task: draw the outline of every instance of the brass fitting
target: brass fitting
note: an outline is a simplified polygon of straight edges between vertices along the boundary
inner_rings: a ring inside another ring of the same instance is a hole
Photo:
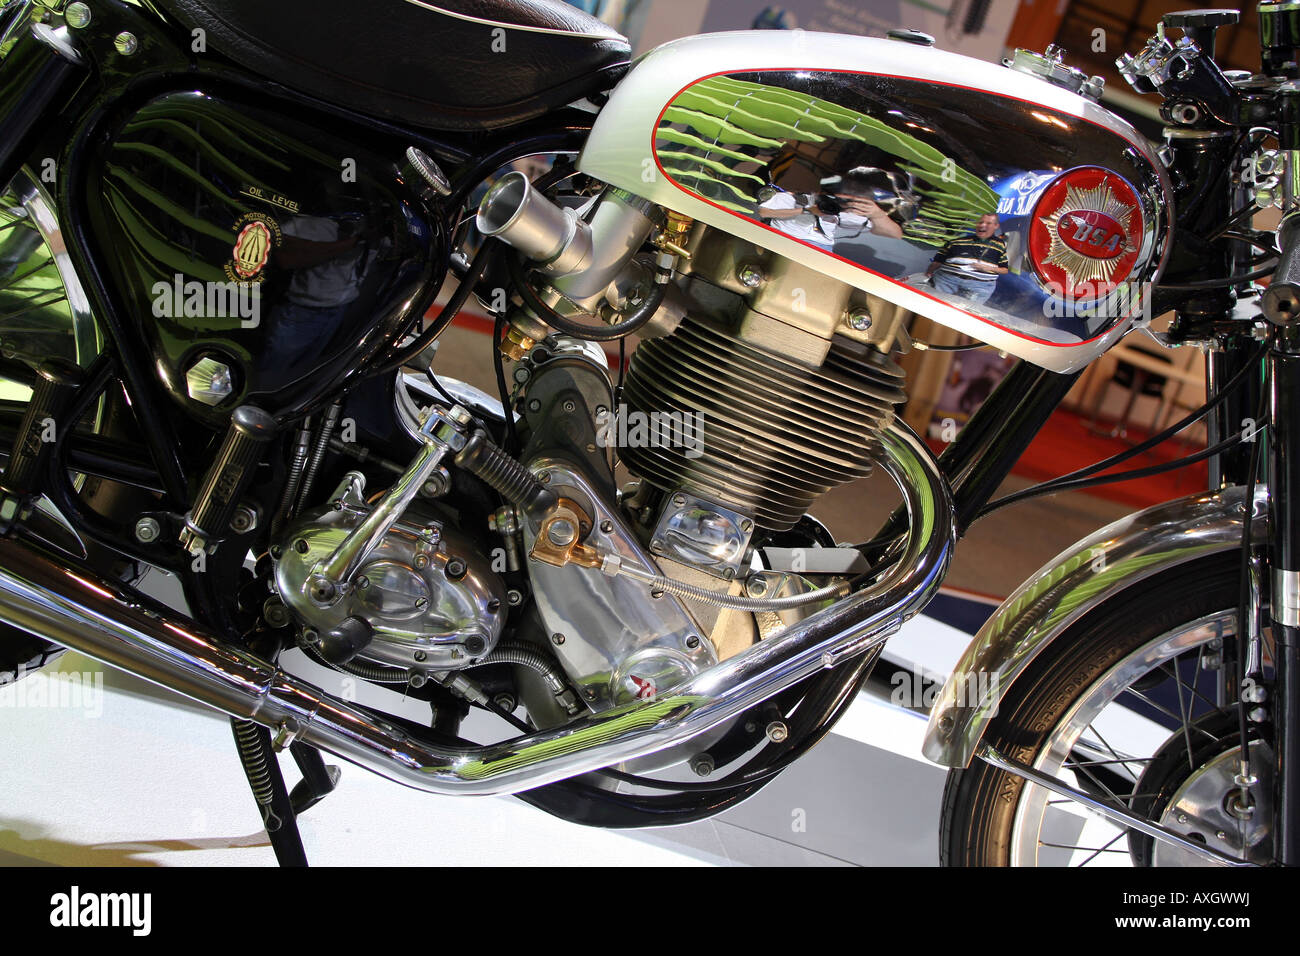
[[[535,541],[530,553],[531,558],[560,568],[570,563],[595,569],[600,566],[601,560],[597,550],[582,543],[582,538],[591,531],[591,519],[577,503],[570,499],[561,497],[542,521]]]

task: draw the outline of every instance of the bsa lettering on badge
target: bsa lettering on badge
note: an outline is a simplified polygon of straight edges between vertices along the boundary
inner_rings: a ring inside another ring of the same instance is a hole
[[[265,277],[264,270],[272,251],[279,246],[282,240],[282,233],[277,221],[262,213],[249,213],[239,219],[234,226],[236,236],[232,251],[232,258],[225,266],[225,274],[233,281],[247,283],[260,283]]]

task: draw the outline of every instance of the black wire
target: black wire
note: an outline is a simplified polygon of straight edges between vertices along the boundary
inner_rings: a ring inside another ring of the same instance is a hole
[[[510,392],[507,386],[504,373],[503,356],[500,345],[506,322],[506,313],[503,309],[497,316],[495,321],[492,348],[494,359],[494,370],[506,427],[506,451],[512,455],[518,455],[522,447],[520,443],[516,427],[514,411],[511,405]]]
[[[1267,346],[1263,344],[1251,359],[1243,365],[1233,377],[1229,379],[1213,398],[1177,422],[1143,442],[1125,451],[1102,461],[997,500],[988,505],[977,515],[977,519],[994,510],[1023,499],[1051,492],[1056,485],[1090,477],[1143,453],[1164,442],[1217,408],[1238,388],[1255,369],[1256,362],[1261,358]]]
[[[465,274],[461,279],[457,288],[432,324],[411,343],[400,350],[397,355],[379,368],[375,374],[383,374],[402,367],[426,348],[443,333],[463,307],[488,267],[496,249],[496,244],[486,241],[476,254]]]
[[[1193,464],[1218,454],[1240,443],[1243,439],[1241,433],[1195,454],[1161,464],[1114,474],[1069,481],[1056,481],[1032,487],[990,503],[976,517],[983,517],[994,511],[1028,498],[1065,491],[1082,489],[1107,484],[1149,477]]]
[[[1196,291],[1228,287],[1256,280],[1270,275],[1275,271],[1276,263],[1274,265],[1247,273],[1226,278],[1174,284],[1161,283],[1156,286],[1157,289],[1171,291]]]
[[[461,404],[442,385],[434,373],[431,368],[425,370],[425,375],[432,386],[447,403],[449,407],[455,406]]]

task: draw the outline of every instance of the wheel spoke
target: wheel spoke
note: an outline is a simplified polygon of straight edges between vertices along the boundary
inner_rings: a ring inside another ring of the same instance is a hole
[[[1111,850],[1112,845],[1127,834],[1128,830],[1120,830],[1119,833],[1102,847],[1097,849],[1087,858],[1079,864],[1079,868],[1085,866],[1094,859],[1104,852],[1127,852],[1127,850]]]
[[[54,263],[54,259],[52,256],[47,258],[37,265],[25,272],[10,279],[6,285],[0,292],[12,290],[17,283],[43,270]]]
[[[0,322],[4,322],[12,319],[49,306],[66,299],[66,294],[59,292],[51,297],[41,301],[29,304],[26,308],[0,316]]]

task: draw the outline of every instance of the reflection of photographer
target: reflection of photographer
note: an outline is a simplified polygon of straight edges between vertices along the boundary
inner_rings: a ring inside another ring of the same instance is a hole
[[[757,214],[774,228],[798,239],[831,249],[837,239],[852,238],[864,232],[894,238],[902,238],[902,228],[877,201],[878,186],[869,174],[855,170],[844,175],[834,188],[815,194],[798,194],[782,191],[776,192],[758,207]]]

